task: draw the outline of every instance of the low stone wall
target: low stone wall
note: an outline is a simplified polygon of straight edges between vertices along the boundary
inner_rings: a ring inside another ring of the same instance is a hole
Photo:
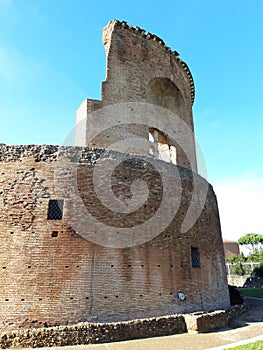
[[[246,275],[242,276],[232,275],[233,276],[228,276],[228,284],[234,286],[238,287],[251,288],[263,288],[263,278],[261,277],[251,277],[251,275]]]
[[[248,311],[249,307],[248,303],[245,300],[244,303],[240,305],[235,305],[231,307],[231,308],[227,310],[228,319],[228,323],[231,320],[244,313],[247,311]]]
[[[188,331],[197,332],[201,333],[202,332],[208,332],[218,328],[222,328],[226,326],[228,321],[227,314],[227,312],[223,310],[219,310],[211,313],[195,313],[187,315],[185,315],[185,318],[187,326]]]
[[[186,315],[184,315],[188,331],[203,333],[204,332],[208,332],[227,326],[228,322],[232,319],[247,311],[248,307],[246,302],[241,305],[236,305],[226,310],[219,310],[212,312],[198,312]]]
[[[229,276],[228,277],[228,284],[233,286],[242,287],[243,287],[246,282],[246,281],[249,277],[248,275],[244,276],[231,275]]]
[[[208,332],[218,328],[225,327],[229,321],[247,310],[248,308],[246,302],[242,305],[236,305],[227,310],[219,310],[212,312],[203,312],[184,315],[175,315],[163,317],[137,320],[117,323],[91,323],[85,322],[72,325],[42,328],[22,329],[15,331],[6,332],[1,334],[0,345],[2,349],[21,347],[30,347],[59,346],[102,343],[121,341],[133,339],[161,336],[183,333],[191,331],[200,332]]]
[[[156,336],[176,334],[179,333],[183,333],[187,331],[184,317],[181,315],[174,315],[176,316],[171,316],[156,318],[129,321],[118,323],[79,323],[75,325],[51,327],[45,328],[21,330],[9,332],[1,335],[0,344],[1,348],[30,347],[60,346],[86,344],[95,343],[103,343]]]

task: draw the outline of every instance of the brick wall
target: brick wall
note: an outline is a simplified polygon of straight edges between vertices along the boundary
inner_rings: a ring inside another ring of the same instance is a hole
[[[0,268],[0,315],[3,328],[13,324],[26,325],[33,321],[51,324],[82,321],[110,321],[195,311],[219,309],[228,307],[229,303],[219,219],[215,195],[210,184],[204,209],[194,226],[187,233],[181,234],[181,225],[191,200],[193,189],[193,174],[184,168],[155,160],[150,166],[145,158],[123,162],[123,155],[117,152],[75,147],[39,146],[0,146],[0,237],[1,241]],[[111,229],[111,234],[123,227],[134,227],[158,214],[158,201],[162,201],[161,190],[162,186],[159,175],[154,169],[161,165],[165,172],[173,174],[174,178],[182,186],[182,199],[178,210],[170,225],[154,238],[134,247],[118,248],[111,248],[109,243],[102,245],[94,243],[98,234],[92,225],[84,221],[80,203],[98,220]],[[145,206],[129,215],[121,215],[108,210],[99,201],[93,185],[93,173],[95,164],[102,158],[119,160],[120,164],[116,167],[114,175],[113,191],[118,198],[130,198],[132,181],[141,178],[148,183],[149,195]],[[63,220],[47,220],[48,204],[50,199],[64,199]],[[197,247],[200,255],[200,268],[193,268],[191,260],[191,247]],[[186,294],[186,300],[180,301],[177,294],[180,290]],[[70,189],[75,186],[79,192],[79,198],[73,196]],[[54,182],[54,174],[59,177],[60,187]],[[200,184],[206,181],[198,177]]]
[[[95,100],[93,105],[90,100],[85,100],[77,111],[76,145],[105,148],[114,141],[129,139],[131,134],[148,140],[149,129],[154,126],[147,113],[140,111],[143,115],[141,119],[142,125],[118,125],[124,120],[122,115],[120,121],[116,121],[114,127],[107,130],[99,137],[93,139],[94,129],[99,115],[98,106],[103,107],[115,105],[115,109],[110,112],[108,108],[108,121],[116,117],[116,105],[120,103],[145,103],[157,105],[164,109],[155,113],[160,115],[160,122],[163,114],[167,110],[175,114],[187,124],[192,133],[185,138],[180,147],[174,144],[177,148],[177,164],[188,168],[197,171],[192,110],[192,106],[194,99],[194,82],[188,66],[179,58],[179,54],[167,47],[161,39],[137,27],[133,27],[124,22],[113,20],[103,29],[103,41],[106,52],[106,79],[102,84],[102,99],[100,104]],[[189,149],[193,160],[191,166],[185,154],[185,149]],[[122,104],[120,115],[125,113],[125,108]],[[105,109],[100,112],[105,114],[107,110]],[[132,117],[128,122],[132,123]],[[118,146],[112,149],[118,150]]]

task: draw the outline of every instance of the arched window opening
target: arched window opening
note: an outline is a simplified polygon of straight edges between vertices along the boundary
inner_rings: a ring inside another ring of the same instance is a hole
[[[168,109],[176,114],[184,120],[187,120],[188,113],[184,98],[181,92],[178,87],[174,83],[174,82],[167,78],[159,77],[151,80],[148,85],[146,94],[147,98],[147,102],[163,107]]]
[[[162,132],[154,128],[149,128],[149,153],[156,158],[173,164],[177,164],[176,157],[176,148],[168,139]]]

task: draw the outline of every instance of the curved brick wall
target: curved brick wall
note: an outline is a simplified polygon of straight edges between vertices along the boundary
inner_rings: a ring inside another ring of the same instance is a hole
[[[229,300],[216,198],[210,184],[204,209],[195,225],[185,234],[180,233],[182,222],[190,202],[193,189],[193,174],[184,168],[152,159],[152,164],[162,164],[166,172],[174,173],[182,185],[182,201],[179,209],[173,221],[163,232],[149,242],[130,248],[110,248],[95,244],[85,239],[77,233],[66,218],[73,217],[76,222],[81,223],[82,218],[77,203],[65,193],[60,193],[54,183],[54,170],[57,165],[59,146],[0,146],[0,233],[1,237],[0,274],[1,289],[0,296],[0,316],[2,325],[28,325],[32,322],[54,324],[87,320],[94,321],[108,321],[121,320],[203,310],[211,310],[229,307]],[[77,185],[83,202],[96,218],[111,226],[132,226],[154,215],[156,210],[155,199],[160,200],[160,180],[153,166],[148,165],[147,159],[131,161],[116,168],[116,180],[113,190],[116,195],[129,195],[131,181],[137,178],[143,178],[149,185],[149,199],[145,208],[127,217],[122,217],[106,210],[97,199],[92,184],[94,166],[99,158],[122,159],[121,153],[94,149],[71,147],[63,147],[59,150],[65,155],[68,163],[61,167],[61,182],[68,184],[72,182],[70,168],[77,165]],[[47,220],[48,204],[50,199],[64,199],[63,220]],[[199,251],[200,268],[192,268],[191,247],[197,247]],[[96,235],[92,226],[86,227],[85,221],[82,226],[90,234]],[[186,300],[182,301],[177,297],[178,290],[186,293]],[[198,176],[198,185],[202,186],[205,180]]]
[[[195,95],[195,89],[192,75],[186,63],[179,58],[179,53],[168,48],[161,38],[140,28],[129,25],[124,21],[113,20],[103,29],[103,41],[107,55],[107,84],[117,84],[120,89],[109,89],[103,90],[103,99],[109,97],[110,102],[114,100],[114,93],[117,94],[117,100],[124,99],[128,101],[135,92],[136,97],[135,101],[140,101],[140,98],[144,99],[144,87],[151,78],[158,77],[167,77],[176,83],[182,92],[188,103],[193,104]],[[129,83],[123,90],[122,88],[124,82]],[[136,70],[133,68],[136,64]],[[124,71],[124,66],[127,71]]]
[[[195,90],[193,78],[187,64],[178,58],[179,54],[166,46],[162,39],[137,27],[133,27],[124,22],[113,20],[103,29],[103,42],[106,53],[106,78],[102,85],[101,101],[88,99],[83,101],[76,114],[76,145],[100,148],[107,148],[111,144],[111,149],[119,150],[120,144],[113,145],[116,141],[129,139],[131,134],[142,139],[149,140],[149,128],[154,128],[168,134],[172,128],[169,122],[165,121],[167,111],[172,112],[175,120],[175,115],[186,124],[191,132],[187,136],[182,132],[185,137],[182,144],[176,145],[177,164],[197,172],[192,105],[194,101]],[[183,152],[187,149],[191,150],[192,166],[189,166],[189,161]],[[105,126],[104,133],[96,136],[97,124]],[[101,123],[100,116],[101,112],[107,119]],[[161,109],[155,111],[151,105],[159,106]],[[174,130],[180,130],[181,126],[177,123]],[[140,116],[140,123],[135,121],[135,116]],[[127,116],[130,116],[129,123],[125,124],[124,119],[127,123]],[[114,126],[110,128],[110,123],[114,120]],[[158,126],[153,126],[154,119]]]

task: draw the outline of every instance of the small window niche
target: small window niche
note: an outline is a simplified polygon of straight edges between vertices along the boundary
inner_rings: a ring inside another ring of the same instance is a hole
[[[58,231],[52,231],[51,237],[54,237],[52,238],[57,237],[58,237]]]
[[[196,247],[191,247],[191,253],[192,267],[195,268],[200,268],[200,264],[199,249]]]
[[[63,212],[64,200],[49,200],[48,209],[48,220],[62,220],[63,214]]]

